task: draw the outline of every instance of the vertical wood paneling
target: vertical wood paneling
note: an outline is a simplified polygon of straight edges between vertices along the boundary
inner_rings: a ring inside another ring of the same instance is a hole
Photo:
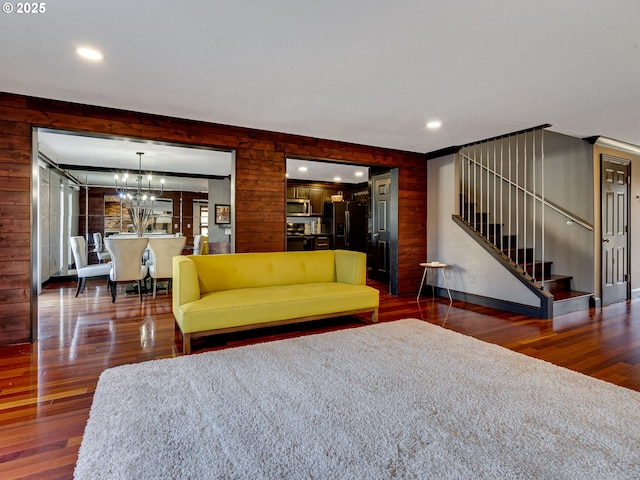
[[[30,171],[31,129],[29,125],[19,122],[0,120],[0,305],[0,344],[22,343],[31,341],[30,304]]]
[[[0,267],[7,267],[10,254],[22,256],[22,262],[12,266],[15,275],[29,284],[30,268],[24,252],[29,252],[29,226],[31,127],[44,127],[97,134],[123,136],[236,150],[235,194],[236,252],[285,250],[286,243],[284,206],[286,198],[285,161],[287,156],[300,156],[386,168],[398,168],[399,188],[399,240],[398,291],[400,295],[414,295],[422,275],[417,263],[426,260],[426,164],[422,154],[392,150],[333,141],[208,123],[8,94],[0,94],[0,206],[27,207],[13,211],[11,218],[0,215],[0,253]],[[0,311],[0,345],[29,339],[29,305],[26,300],[12,304],[11,321],[4,321]],[[7,280],[4,284],[10,295],[15,292],[15,298],[28,298],[21,283]],[[90,230],[99,219],[91,219]],[[14,172],[14,177],[9,176],[8,171]]]
[[[243,148],[239,148],[236,152],[235,206],[236,210],[236,252],[269,251],[281,251],[286,249],[285,215],[286,181],[285,182],[286,165],[284,152],[273,152]]]
[[[398,295],[413,295],[417,290],[422,270],[419,266],[419,262],[424,262],[426,258],[426,223],[427,219],[426,204],[427,195],[426,186],[426,166],[421,162],[408,162],[403,158],[399,169],[398,186],[399,190],[398,195],[399,248],[398,257]]]

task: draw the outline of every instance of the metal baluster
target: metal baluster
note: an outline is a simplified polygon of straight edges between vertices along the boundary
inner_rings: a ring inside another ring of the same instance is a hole
[[[546,201],[545,196],[545,188],[544,165],[544,129],[541,129],[540,136],[541,148],[541,258],[544,263],[545,259],[545,209],[546,211],[545,205]],[[544,282],[544,274],[542,279]]]
[[[501,180],[500,183],[500,199],[499,203],[500,207],[500,222],[501,226],[500,243],[500,250],[504,253],[504,232],[502,231],[502,227],[504,224],[504,198],[503,194],[504,184],[504,166],[503,161],[504,145],[504,141],[501,141],[500,146],[500,176]]]
[[[486,210],[485,223],[485,236],[488,242],[489,241],[490,233],[489,234],[490,228],[489,220],[492,214],[490,207],[490,176],[489,178],[490,172],[489,168],[490,164],[490,155],[489,144],[487,144],[486,159],[486,167],[483,166],[486,176],[486,191],[485,195],[486,203],[485,212]]]
[[[536,259],[536,160],[535,137],[535,129],[532,133],[532,160],[531,158],[532,165],[532,188],[531,192],[532,204],[532,215],[533,219],[532,230],[532,259]],[[541,276],[544,276],[544,265],[542,262],[541,267]]]
[[[479,225],[480,233],[483,234],[482,230],[483,226],[483,216],[485,212],[484,199],[484,145],[480,144],[480,158],[479,173],[480,177],[479,204],[480,209],[482,213],[481,214],[479,220]]]
[[[532,276],[533,271],[529,271],[528,265],[531,265],[531,269],[533,266],[533,259],[529,259],[527,248],[528,243],[527,230],[528,221],[527,216],[527,204],[528,200],[527,195],[527,135],[524,131],[523,148],[523,179],[522,183],[523,199],[523,213],[522,217],[523,225],[523,250],[525,259],[524,260],[525,272]]]
[[[497,178],[496,161],[496,142],[494,142],[493,147],[493,208],[494,230],[493,234],[494,236],[494,245],[499,245],[499,240],[496,236],[499,229],[497,224],[498,218],[496,207],[496,182]]]
[[[518,186],[520,183],[520,177],[519,173],[520,169],[520,135],[516,135],[516,149],[515,153],[516,171],[516,180],[514,185],[516,197],[515,201],[516,227],[516,236],[518,247],[520,246],[520,205],[518,200],[520,196],[518,193]],[[520,255],[520,249],[516,247],[516,265],[520,265],[519,257]]]
[[[512,159],[511,155],[512,147],[511,149],[512,140],[510,137],[508,145],[508,168],[509,172],[508,199],[508,246],[510,253],[510,258],[516,257],[511,252],[513,245],[511,240],[512,232],[512,189],[513,191],[512,182]]]
[[[473,180],[472,185],[470,191],[472,195],[473,210],[473,214],[470,220],[473,226],[474,231],[476,228],[476,215],[477,207],[476,203],[477,187],[476,189],[477,181],[477,160],[476,156],[477,154],[475,145],[473,148],[473,160],[472,164],[473,168]]]

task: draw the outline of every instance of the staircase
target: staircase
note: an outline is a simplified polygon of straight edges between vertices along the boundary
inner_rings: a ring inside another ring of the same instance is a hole
[[[459,222],[480,244],[484,244],[485,248],[500,259],[502,263],[513,269],[514,273],[521,276],[538,290],[550,293],[553,297],[553,316],[589,308],[592,293],[572,290],[572,276],[553,273],[553,261],[545,259],[544,261],[534,259],[534,247],[519,247],[517,235],[503,235],[503,225],[489,222],[489,214],[482,212],[476,212],[476,203],[468,202],[462,194]]]

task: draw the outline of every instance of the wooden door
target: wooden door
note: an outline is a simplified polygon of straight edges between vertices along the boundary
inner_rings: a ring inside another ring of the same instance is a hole
[[[601,162],[602,173],[601,177],[602,231],[602,246],[601,253],[602,275],[602,304],[605,305],[626,300],[629,296],[629,235],[628,231],[629,217],[629,185],[630,165],[627,161],[606,155],[602,155]]]
[[[391,179],[390,175],[386,174],[372,177],[372,221],[373,232],[372,255],[373,260],[372,271],[372,277],[376,280],[383,282],[388,282],[390,278],[390,236],[391,214],[390,202],[391,198]]]

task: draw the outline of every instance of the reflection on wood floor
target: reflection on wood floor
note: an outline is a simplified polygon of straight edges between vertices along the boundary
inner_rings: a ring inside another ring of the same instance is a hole
[[[141,303],[136,295],[119,294],[113,305],[104,281],[89,281],[84,293],[75,298],[75,283],[49,285],[39,298],[39,341],[33,344],[0,348],[0,479],[70,479],[98,378],[103,369],[123,364],[181,355],[181,337],[175,329],[169,296],[160,292],[154,301],[149,295]],[[640,299],[562,316],[551,321],[539,320],[458,302],[449,305],[448,300],[423,297],[419,303],[412,297],[397,298],[387,295],[381,285],[371,283],[381,290],[380,321],[391,321],[410,317],[417,318],[626,387],[640,391]],[[339,318],[324,321],[232,334],[193,342],[195,353],[363,325],[356,318]]]

